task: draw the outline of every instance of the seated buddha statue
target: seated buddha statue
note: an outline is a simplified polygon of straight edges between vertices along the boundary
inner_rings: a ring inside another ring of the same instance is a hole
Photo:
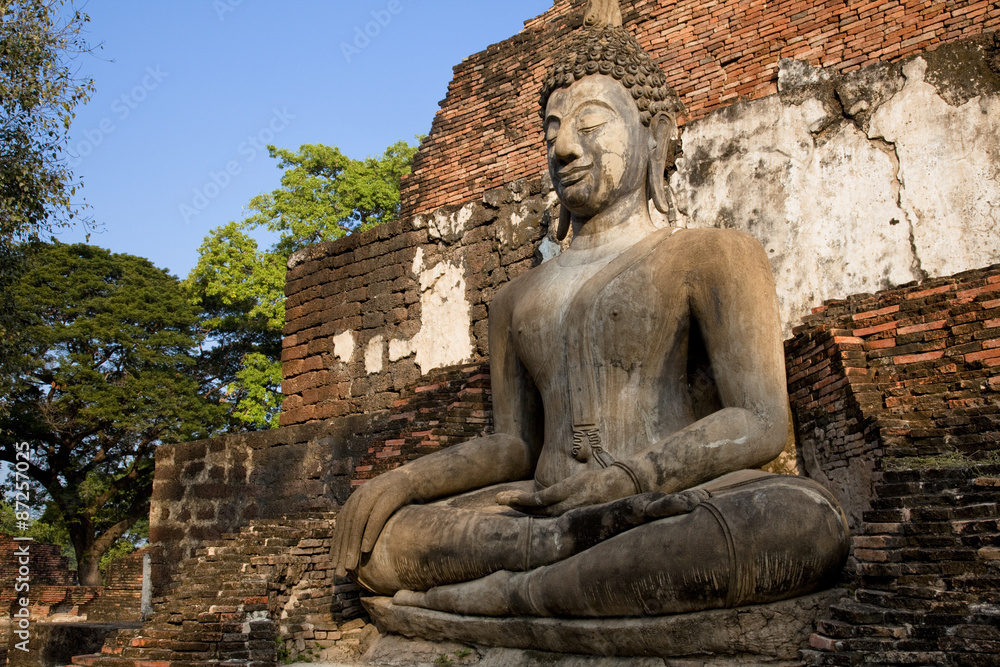
[[[682,107],[659,68],[623,27],[616,0],[592,0],[583,27],[558,57],[542,89],[542,109],[549,172],[561,205],[558,235],[574,232],[567,250],[504,285],[489,307],[489,345],[495,432],[427,455],[367,482],[353,493],[336,518],[334,556],[340,576],[349,573],[370,592],[394,596],[393,603],[464,614],[584,617],[660,615],[776,601],[819,590],[837,577],[848,553],[847,524],[834,497],[813,480],[759,471],[782,451],[787,439],[789,411],[777,299],[768,257],[759,242],[738,230],[657,227],[649,209],[672,210],[663,176],[676,131],[675,115]]]

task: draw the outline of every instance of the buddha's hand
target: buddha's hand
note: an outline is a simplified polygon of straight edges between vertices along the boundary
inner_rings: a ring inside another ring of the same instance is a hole
[[[497,495],[497,502],[522,512],[539,515],[556,516],[575,508],[603,503],[634,495],[637,491],[631,476],[619,467],[613,466],[599,470],[591,470],[580,473],[538,492],[518,491],[505,491]]]
[[[354,491],[336,517],[332,554],[337,576],[343,576],[358,567],[362,554],[371,552],[384,526],[393,513],[415,499],[415,493],[408,475],[395,469],[369,481]]]

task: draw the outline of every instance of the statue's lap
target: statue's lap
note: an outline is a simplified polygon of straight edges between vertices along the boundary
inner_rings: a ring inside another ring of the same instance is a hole
[[[541,588],[561,592],[544,602],[540,615],[592,616],[677,613],[774,601],[802,595],[824,587],[837,575],[847,548],[847,529],[835,499],[821,486],[805,478],[771,474],[719,490],[689,513],[644,523],[552,565],[530,570]],[[516,523],[530,520],[527,516],[494,502],[498,491],[514,488],[532,489],[532,480],[492,486],[433,503],[402,508],[387,525],[368,563],[359,572],[366,586],[388,595],[399,589],[425,590],[433,586],[478,578],[498,569],[524,571],[517,565],[530,559],[525,542],[516,542]],[[491,543],[490,553],[506,538],[512,565],[476,564],[479,545]]]

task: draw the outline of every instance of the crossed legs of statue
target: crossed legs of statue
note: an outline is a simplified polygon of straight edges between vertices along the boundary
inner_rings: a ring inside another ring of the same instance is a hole
[[[746,472],[678,494],[649,493],[572,511],[556,518],[538,518],[490,506],[498,488],[487,489],[437,503],[403,508],[389,521],[370,556],[358,570],[359,581],[373,591],[395,595],[394,603],[468,614],[595,617],[669,614],[776,601],[817,590],[839,573],[848,549],[846,522],[834,498],[818,484],[803,478]]]

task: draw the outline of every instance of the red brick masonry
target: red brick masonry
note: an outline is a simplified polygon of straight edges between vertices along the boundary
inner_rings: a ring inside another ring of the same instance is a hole
[[[847,574],[854,593],[834,606],[811,639],[811,649],[804,654],[807,665],[909,664],[914,665],[997,665],[1000,644],[1000,465],[961,465],[960,453],[972,460],[996,453],[1000,432],[1000,265],[823,305],[786,342],[787,367],[802,469],[828,484],[840,497],[853,521],[853,551]]]
[[[996,448],[1000,434],[1000,265],[890,290],[828,303],[816,310],[785,344],[789,390],[802,448],[815,449],[827,468],[866,449],[877,449],[881,457],[931,456],[956,451],[972,455]]]
[[[622,2],[625,23],[666,72],[669,84],[679,93],[693,119],[742,99],[757,99],[776,92],[779,58],[792,58],[846,73],[880,61],[891,62],[957,39],[995,30],[1000,24],[1000,3],[983,0],[814,0],[729,0],[706,2],[699,0],[634,0]],[[403,182],[403,217],[473,200],[484,192],[520,178],[538,178],[544,170],[544,154],[537,99],[552,48],[581,22],[584,0],[558,0],[549,11],[525,23],[525,28],[517,35],[473,55],[454,68],[454,77],[415,162],[413,174]]]

